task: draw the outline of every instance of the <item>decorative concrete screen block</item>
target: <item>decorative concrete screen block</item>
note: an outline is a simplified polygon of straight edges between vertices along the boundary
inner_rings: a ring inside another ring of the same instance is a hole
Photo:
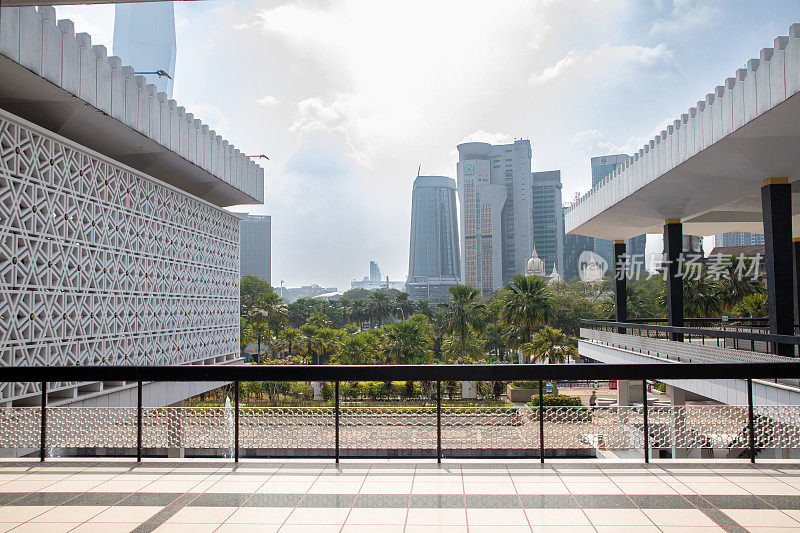
[[[88,33],[77,33],[76,38],[78,43],[80,56],[80,97],[92,105],[96,105],[96,77],[97,73],[96,56],[92,50],[91,37]]]
[[[41,74],[42,52],[42,20],[35,8],[32,6],[19,7],[20,38],[19,59],[19,63],[37,74]]]
[[[42,57],[41,76],[57,85],[61,85],[61,65],[62,43],[62,35],[56,25],[56,18],[55,9],[51,6],[41,6],[37,8],[42,21]]]
[[[96,80],[97,102],[96,104],[97,108],[111,115],[111,69],[107,59],[107,51],[105,46],[101,45],[95,45],[91,48],[96,57],[96,72],[97,76]]]
[[[13,60],[19,62],[19,41],[20,7],[2,7],[2,12],[0,16],[0,53]]]
[[[40,365],[167,364],[227,360],[238,356],[239,223],[235,216],[0,110],[0,149],[6,156],[0,160],[0,250],[0,312],[0,351],[0,366]],[[36,393],[37,384],[11,384],[0,390],[0,403]]]
[[[787,45],[785,51],[785,73],[786,95],[787,98],[800,91],[800,24],[793,24],[789,29],[789,33]]]
[[[771,107],[773,107],[786,99],[785,69],[785,49],[788,44],[789,39],[785,36],[779,36],[774,41],[773,55],[770,72]]]
[[[757,99],[756,115],[759,115],[767,111],[771,106],[770,71],[774,49],[770,48],[763,48],[760,53],[760,58],[758,68],[756,72],[756,101]]]
[[[146,90],[146,77],[137,74],[135,77],[136,88],[138,97],[137,130],[144,135],[149,135],[150,118],[149,111],[149,101]]]
[[[108,58],[108,63],[111,74],[111,115],[118,120],[122,122],[126,122],[125,111],[125,105],[126,95],[125,86],[122,63],[120,58],[116,56],[112,56]]]
[[[75,37],[74,24],[69,20],[59,20],[57,26],[61,34],[62,43],[61,48],[61,87],[65,90],[77,96],[80,96],[80,49],[77,41]]]

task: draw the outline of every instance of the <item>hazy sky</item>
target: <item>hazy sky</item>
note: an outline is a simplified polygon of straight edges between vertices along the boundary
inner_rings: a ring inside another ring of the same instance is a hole
[[[565,202],[591,186],[589,158],[595,155],[631,153],[720,84],[800,18],[800,1],[609,0],[379,1],[212,1],[175,3],[178,48],[174,98],[246,153],[266,153],[266,203],[235,209],[272,215],[272,282],[289,286],[311,283],[349,288],[350,280],[368,275],[368,260],[376,260],[391,279],[406,279],[408,264],[411,188],[419,164],[423,173],[455,177],[456,145],[468,139],[499,143],[527,137],[533,145],[533,170],[562,169]],[[94,42],[111,48],[114,6],[58,7],[58,17],[74,19],[77,30],[92,33]],[[648,238],[648,251],[658,250],[660,238]]]

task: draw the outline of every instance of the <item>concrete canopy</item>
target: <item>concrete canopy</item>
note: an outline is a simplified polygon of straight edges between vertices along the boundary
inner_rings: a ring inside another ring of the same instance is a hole
[[[800,193],[800,84],[800,23],[790,27],[790,35],[776,38],[775,47],[762,50],[760,58],[747,61],[747,68],[738,70],[734,78],[729,78],[631,158],[629,162],[578,200],[568,209],[565,218],[567,232],[609,239],[625,239],[644,233],[661,233],[665,220],[681,220],[685,234],[706,235],[735,231],[763,233],[760,187],[767,178],[787,178],[792,185],[793,197]],[[800,235],[800,202],[792,202],[794,235]]]

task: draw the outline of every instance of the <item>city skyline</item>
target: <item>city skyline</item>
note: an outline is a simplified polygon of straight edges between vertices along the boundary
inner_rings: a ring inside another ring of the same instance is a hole
[[[411,186],[420,162],[423,174],[454,175],[457,143],[476,140],[498,144],[529,137],[537,154],[532,171],[561,169],[565,200],[591,187],[589,157],[611,153],[631,153],[743,64],[742,60],[773,41],[800,13],[798,2],[775,1],[758,10],[708,1],[688,2],[509,2],[494,9],[482,32],[463,31],[486,16],[486,5],[464,1],[457,9],[411,2],[386,7],[355,1],[327,4],[275,4],[247,0],[235,9],[220,3],[175,3],[178,54],[174,94],[189,111],[205,118],[218,133],[236,140],[248,154],[265,152],[271,159],[264,165],[271,190],[264,207],[250,212],[274,216],[273,248],[286,251],[273,257],[273,277],[295,287],[313,280],[325,285],[347,286],[372,258],[395,280],[407,273]],[[59,17],[74,18],[77,30],[92,33],[94,43],[112,45],[114,6],[59,6]],[[228,50],[263,44],[256,59],[231,55]],[[433,37],[425,42],[409,42],[403,28],[415,27]],[[648,238],[648,253],[660,248],[660,237]],[[217,76],[208,76],[208,64],[217,65]],[[232,92],[228,79],[242,79]]]

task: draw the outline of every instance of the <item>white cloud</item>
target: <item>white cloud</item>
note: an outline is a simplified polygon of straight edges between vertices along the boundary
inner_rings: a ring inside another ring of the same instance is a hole
[[[193,114],[195,118],[200,120],[209,126],[209,129],[216,131],[217,135],[225,137],[230,130],[230,122],[225,112],[219,108],[213,105],[200,103],[188,103],[184,102],[187,111]]]
[[[608,43],[603,43],[597,48],[588,52],[579,51],[575,49],[570,50],[565,56],[554,64],[545,68],[539,73],[532,73],[529,78],[529,82],[533,87],[537,87],[568,75],[592,79],[596,82],[603,79],[624,81],[622,74],[633,69],[646,69],[656,67],[672,67],[677,65],[673,53],[664,42],[654,47],[638,45],[624,45],[614,46]],[[612,78],[606,75],[610,72],[617,73]]]
[[[652,24],[650,31],[650,36],[668,36],[707,27],[720,17],[723,13],[720,8],[706,0],[673,0],[671,13],[668,17],[656,19]]]
[[[576,132],[571,139],[571,143],[579,148],[588,156],[596,156],[606,154],[616,154],[620,153],[625,154],[632,155],[640,149],[647,143],[662,132],[668,125],[673,123],[673,119],[663,119],[656,126],[649,135],[641,137],[630,137],[622,143],[615,143],[605,139],[605,135],[600,131],[593,129]]]
[[[270,94],[268,94],[259,99],[255,101],[260,105],[268,108],[277,106],[281,102],[278,98]]]
[[[468,135],[462,139],[461,143],[472,142],[483,142],[493,144],[506,144],[511,143],[514,141],[513,137],[503,133],[493,133],[482,130],[478,130]]]

